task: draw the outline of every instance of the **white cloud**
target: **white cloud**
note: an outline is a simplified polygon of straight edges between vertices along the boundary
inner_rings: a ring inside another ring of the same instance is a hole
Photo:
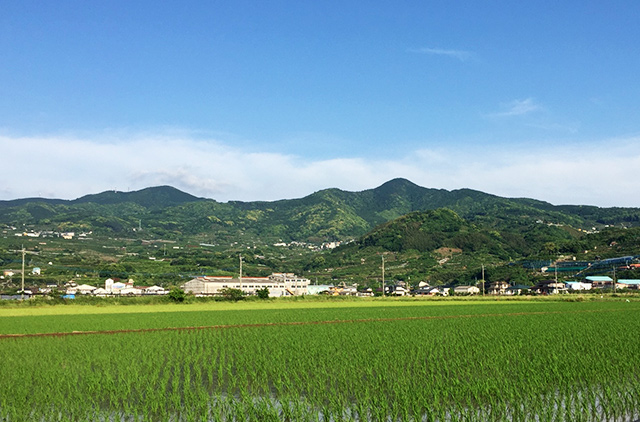
[[[552,122],[552,123],[543,122],[541,123],[529,123],[525,126],[531,127],[536,129],[540,129],[552,132],[558,132],[572,134],[578,134],[581,125],[579,122],[559,123]]]
[[[557,145],[552,148],[540,148],[533,144],[505,148],[483,147],[450,154],[452,165],[447,169],[437,166],[429,179],[417,179],[415,183],[422,184],[429,180],[433,185],[451,189],[466,187],[506,197],[527,197],[546,201],[556,204],[576,204],[606,206],[625,206],[640,207],[640,200],[633,197],[637,181],[640,176],[640,153],[634,145],[638,145],[640,138],[608,140],[596,143],[587,143],[567,145]]]
[[[431,149],[408,151],[404,158],[372,160],[358,157],[316,160],[285,154],[248,151],[214,140],[190,139],[188,135],[123,135],[119,138],[111,136],[107,139],[48,137],[23,138],[0,136],[4,160],[0,181],[0,200],[35,196],[72,199],[87,194],[113,189],[125,191],[160,185],[170,185],[195,195],[220,200],[272,200],[303,197],[315,191],[331,187],[352,191],[373,188],[395,177],[404,177],[424,187],[449,189],[470,188],[502,196],[535,198],[557,204],[584,204],[606,206],[640,206],[640,199],[635,195],[636,181],[640,179],[640,138],[606,140],[599,143],[557,146],[553,150],[537,148],[533,144],[501,148],[484,146]]]
[[[528,114],[543,109],[540,105],[536,104],[532,98],[527,98],[523,100],[514,100],[508,103],[502,104],[503,111],[498,112],[489,114],[490,117],[501,117],[520,116]]]
[[[457,59],[464,62],[472,58],[475,55],[471,52],[462,50],[449,49],[431,48],[420,48],[416,49],[409,49],[410,52],[423,54],[434,55],[445,56]]]

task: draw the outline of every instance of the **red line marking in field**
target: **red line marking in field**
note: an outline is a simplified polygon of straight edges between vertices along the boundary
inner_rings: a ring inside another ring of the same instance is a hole
[[[80,335],[135,333],[170,331],[185,331],[242,328],[252,328],[282,326],[311,325],[356,323],[377,322],[409,321],[414,320],[432,320],[509,316],[543,315],[558,314],[597,313],[621,311],[626,309],[611,309],[607,310],[587,310],[565,311],[548,311],[505,313],[476,314],[434,316],[423,316],[391,318],[378,318],[335,320],[304,321],[281,322],[246,324],[226,324],[206,326],[169,327],[155,328],[126,329],[114,330],[57,332],[45,333],[30,333],[0,334],[0,339],[34,337],[60,337]]]

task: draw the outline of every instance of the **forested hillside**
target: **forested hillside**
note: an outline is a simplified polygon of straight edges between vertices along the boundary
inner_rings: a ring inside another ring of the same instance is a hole
[[[263,242],[286,241],[302,241],[314,243],[358,238],[378,225],[412,212],[448,208],[470,222],[500,229],[524,231],[539,223],[569,226],[583,231],[608,225],[629,226],[637,225],[640,220],[640,208],[604,208],[581,206],[557,206],[531,199],[516,199],[504,198],[468,189],[450,191],[424,188],[403,179],[394,179],[377,188],[358,192],[349,192],[336,189],[326,189],[302,198],[269,202],[233,202],[223,203],[210,199],[198,198],[167,186],[146,189],[134,192],[105,192],[69,201],[34,198],[0,202],[0,224],[27,230],[92,232],[107,235],[133,235],[141,229],[148,236],[178,239],[187,236],[214,243],[237,239]]]
[[[28,252],[26,266],[42,268],[42,276],[27,276],[27,283],[65,282],[72,278],[99,285],[107,277],[134,278],[141,283],[171,285],[194,275],[233,275],[238,273],[238,257],[242,254],[246,276],[263,276],[275,272],[294,272],[321,283],[352,282],[362,285],[380,285],[381,261],[385,259],[388,279],[408,282],[469,283],[480,278],[482,266],[487,280],[498,279],[525,284],[550,275],[540,273],[540,268],[558,260],[585,262],[626,255],[640,255],[639,209],[574,206],[556,206],[531,199],[509,199],[467,189],[451,191],[423,188],[400,178],[373,189],[355,193],[329,188],[298,199],[267,202],[222,202],[196,197],[167,186],[132,192],[106,192],[73,200],[28,199],[0,202],[0,220],[3,236],[0,240],[0,264],[4,270],[20,268],[20,250],[24,247]],[[322,242],[338,241],[343,245],[333,250],[319,248]],[[0,282],[0,289],[17,286],[8,279]],[[627,277],[639,278],[630,268]]]

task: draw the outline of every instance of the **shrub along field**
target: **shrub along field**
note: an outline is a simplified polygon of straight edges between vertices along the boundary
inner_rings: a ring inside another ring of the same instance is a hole
[[[630,420],[640,417],[639,318],[640,302],[602,302],[470,302],[386,301],[350,302],[286,302],[140,306],[125,310],[121,307],[62,307],[0,310],[0,379],[0,419],[10,421],[116,420],[121,421],[331,421],[439,421],[460,420],[575,421]]]

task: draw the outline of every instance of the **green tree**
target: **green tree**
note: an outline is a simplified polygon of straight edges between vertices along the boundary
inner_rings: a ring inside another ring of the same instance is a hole
[[[63,293],[57,290],[59,289],[55,288],[52,288],[47,295],[50,299],[61,301],[62,299],[62,295]]]
[[[234,301],[238,301],[244,299],[245,294],[242,290],[233,288],[225,288],[220,291],[220,292],[222,296],[225,300]]]
[[[263,288],[256,290],[256,295],[261,299],[268,299],[269,297],[269,290],[267,287],[263,287]]]
[[[167,296],[171,300],[179,303],[184,301],[186,297],[186,293],[182,289],[178,288],[175,288],[171,289]]]
[[[554,242],[546,242],[544,245],[544,251],[547,255],[552,256],[558,253],[558,247],[556,243]]]

